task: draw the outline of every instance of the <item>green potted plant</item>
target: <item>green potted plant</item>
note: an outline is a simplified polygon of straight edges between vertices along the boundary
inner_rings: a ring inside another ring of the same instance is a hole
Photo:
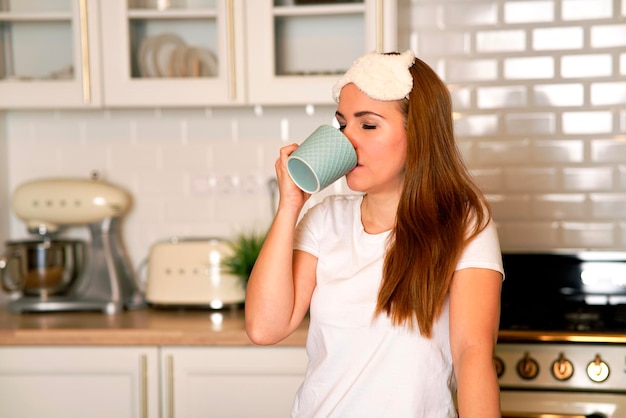
[[[266,232],[250,231],[252,232],[243,232],[236,236],[234,240],[230,241],[229,245],[232,250],[232,255],[225,258],[223,262],[226,269],[231,273],[239,277],[242,281],[245,289],[252,270],[266,237]]]

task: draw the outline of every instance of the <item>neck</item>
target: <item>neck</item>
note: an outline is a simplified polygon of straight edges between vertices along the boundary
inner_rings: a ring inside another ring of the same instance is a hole
[[[361,206],[361,221],[365,231],[371,234],[376,234],[391,230],[395,225],[398,202],[399,196],[394,197],[384,196],[386,197],[373,196],[366,194],[363,198]]]

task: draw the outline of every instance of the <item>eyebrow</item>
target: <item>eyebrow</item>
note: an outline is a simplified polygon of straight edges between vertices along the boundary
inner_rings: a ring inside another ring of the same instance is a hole
[[[376,116],[384,119],[384,116],[381,115],[371,111],[359,111],[361,112],[357,112],[353,115],[356,117],[360,117],[370,115]],[[335,115],[344,118],[344,115],[341,113],[337,111],[336,110]]]

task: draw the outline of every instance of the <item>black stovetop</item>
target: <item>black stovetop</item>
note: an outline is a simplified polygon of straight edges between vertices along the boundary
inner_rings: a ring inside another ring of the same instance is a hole
[[[590,332],[607,333],[626,332],[626,253],[612,252],[582,252],[580,253],[504,253],[503,258],[505,273],[505,279],[503,283],[500,330],[552,331]]]

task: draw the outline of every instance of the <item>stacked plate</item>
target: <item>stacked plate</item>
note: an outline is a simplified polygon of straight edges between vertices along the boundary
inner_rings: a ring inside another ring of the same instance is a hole
[[[142,41],[139,51],[139,68],[141,77],[211,77],[217,75],[218,71],[217,59],[208,49],[187,45],[184,40],[172,32],[158,35],[147,37]]]

